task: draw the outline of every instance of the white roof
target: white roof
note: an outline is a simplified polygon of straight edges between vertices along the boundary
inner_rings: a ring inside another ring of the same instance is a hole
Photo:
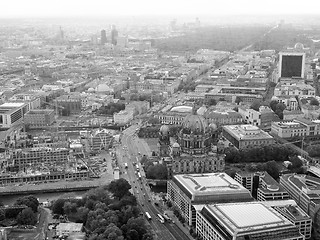
[[[216,207],[237,227],[242,228],[251,227],[261,225],[265,225],[269,224],[280,223],[284,221],[268,208],[261,203],[252,203],[254,204],[242,203],[244,204],[239,204],[221,205]]]
[[[192,111],[192,107],[190,106],[175,106],[177,107],[173,107],[171,110],[171,112],[176,112],[187,113],[191,113]]]
[[[1,105],[0,106],[1,107],[20,107],[24,105],[26,103],[20,102],[8,102],[6,103],[5,103]]]

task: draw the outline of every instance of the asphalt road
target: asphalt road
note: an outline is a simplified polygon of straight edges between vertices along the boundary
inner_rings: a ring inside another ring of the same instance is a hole
[[[172,240],[176,239],[179,240],[185,240],[189,238],[184,233],[175,223],[169,222],[161,223],[158,219],[157,214],[164,214],[160,207],[155,206],[155,201],[152,196],[152,194],[144,176],[143,170],[140,165],[140,172],[143,179],[139,180],[136,170],[136,166],[132,163],[137,163],[143,155],[150,155],[150,150],[147,144],[143,141],[139,140],[140,139],[134,135],[139,125],[134,125],[123,131],[121,143],[117,148],[118,162],[120,170],[123,174],[120,176],[128,180],[132,187],[133,194],[135,195],[140,206],[143,212],[148,212],[151,216],[152,220],[148,222],[159,240]],[[124,168],[124,163],[128,163],[128,168]]]

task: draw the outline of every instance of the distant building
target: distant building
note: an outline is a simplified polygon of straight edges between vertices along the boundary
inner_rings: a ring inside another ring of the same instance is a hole
[[[75,97],[67,95],[63,95],[55,99],[54,102],[55,106],[58,107],[60,115],[64,115],[67,116],[71,114],[75,114],[81,112],[82,106],[82,101],[80,95],[79,97]]]
[[[55,120],[55,111],[50,109],[40,109],[36,110],[32,110],[25,114],[24,121],[25,124],[31,127],[39,127],[48,126],[52,125]]]
[[[280,52],[279,55],[279,77],[282,78],[304,78],[305,60],[305,53],[301,52]]]
[[[250,146],[259,146],[263,144],[265,145],[269,145],[274,143],[275,142],[272,136],[267,133],[259,128],[259,127],[247,124],[248,125],[227,125],[222,127],[222,134],[225,139],[226,139],[238,149],[241,149],[246,148]]]
[[[250,192],[228,175],[225,173],[208,173],[206,174],[181,174],[173,176],[172,180],[168,181],[167,190],[167,198],[179,209],[189,225],[195,225],[196,221],[196,206],[203,204],[210,204],[228,202],[236,202],[253,201]]]
[[[257,111],[253,109],[248,109],[250,108],[245,109],[240,107],[238,109],[238,114],[241,115],[244,123],[251,124],[255,126],[259,126],[261,129],[270,130],[271,126],[271,123],[275,121],[280,121],[280,119],[269,107],[265,106],[260,106],[259,111]]]
[[[196,223],[196,233],[204,240],[221,239],[225,240],[240,239],[262,240],[263,239],[286,240],[304,240],[305,238],[299,231],[299,229],[291,222],[279,213],[270,207],[267,207],[260,202],[246,202],[244,203],[227,203],[206,205],[199,208],[197,212]]]
[[[103,45],[107,43],[107,41],[106,30],[101,30],[101,34],[100,41],[101,45]]]
[[[113,45],[117,45],[118,34],[118,30],[117,32],[115,25],[113,25],[111,31],[111,44]]]
[[[204,115],[204,116],[207,120],[209,124],[214,123],[220,126],[222,125],[233,124],[239,124],[243,123],[243,120],[241,115],[240,112],[237,112],[233,110],[217,111],[219,110],[212,111],[208,110]]]
[[[125,110],[118,112],[120,113],[115,113],[114,116],[114,123],[116,124],[123,125],[128,124],[132,119],[133,121],[133,112],[131,111],[123,111]]]
[[[22,122],[24,116],[29,110],[29,108],[28,103],[19,102],[8,102],[1,105],[0,106],[0,128],[9,128],[16,124],[18,124]]]

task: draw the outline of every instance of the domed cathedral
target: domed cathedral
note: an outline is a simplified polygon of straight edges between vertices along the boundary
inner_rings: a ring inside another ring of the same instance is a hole
[[[169,127],[166,125],[162,125],[159,132],[159,148],[160,156],[164,157],[168,157],[170,153],[170,134]]]
[[[166,161],[170,178],[172,174],[189,173],[204,173],[224,171],[225,165],[224,145],[219,142],[217,144],[217,127],[214,123],[209,125],[203,116],[196,114],[194,110],[193,113],[185,117],[182,125],[182,129],[178,133],[176,137],[178,141],[170,145],[170,139],[165,143],[160,144],[160,154],[162,149],[166,148],[162,145],[168,144],[170,151],[170,156],[171,162]],[[162,126],[160,130],[160,135],[165,136],[167,126]],[[161,130],[163,130],[163,134]]]

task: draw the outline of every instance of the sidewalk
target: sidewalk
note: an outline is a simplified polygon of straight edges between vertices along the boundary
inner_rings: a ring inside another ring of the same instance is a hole
[[[189,227],[187,223],[184,223],[184,227],[182,224],[179,220],[173,213],[174,212],[170,210],[166,210],[164,211],[172,220],[173,222],[174,220],[174,224],[178,227],[187,235],[190,240],[196,240],[190,235],[189,231]]]

